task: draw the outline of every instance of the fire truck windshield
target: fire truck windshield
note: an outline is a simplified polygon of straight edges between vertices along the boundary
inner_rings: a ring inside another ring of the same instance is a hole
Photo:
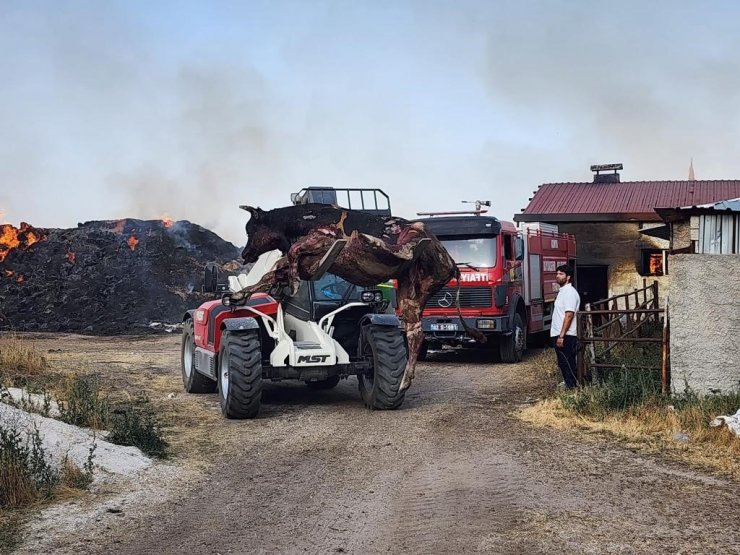
[[[470,267],[482,267],[491,268],[496,266],[497,254],[497,237],[489,237],[482,238],[454,239],[441,239],[444,246],[455,262]]]

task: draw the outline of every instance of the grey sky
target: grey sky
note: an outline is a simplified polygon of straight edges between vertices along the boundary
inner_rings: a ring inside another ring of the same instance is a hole
[[[542,182],[590,180],[589,164],[624,162],[623,179],[685,179],[691,156],[699,179],[740,178],[740,161],[736,155],[740,129],[740,37],[735,28],[740,9],[732,2],[445,2],[20,2],[0,1],[0,122],[0,219],[49,227],[72,227],[79,221],[128,217],[190,219],[240,245],[247,214],[236,207],[246,202],[268,209],[289,203],[289,194],[309,185],[381,187],[389,194],[396,214],[411,218],[416,211],[461,209],[460,200],[491,199],[494,215],[509,221]]]

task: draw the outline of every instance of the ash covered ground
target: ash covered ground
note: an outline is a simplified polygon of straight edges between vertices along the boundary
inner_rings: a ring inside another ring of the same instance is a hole
[[[214,262],[229,272],[238,269],[240,249],[206,229],[187,221],[122,219],[113,221],[89,221],[70,229],[44,229],[22,224],[18,229],[8,224],[0,225],[0,330],[68,332],[99,334],[135,333],[149,331],[153,322],[180,323],[184,312],[213,297],[202,292],[205,263]]]

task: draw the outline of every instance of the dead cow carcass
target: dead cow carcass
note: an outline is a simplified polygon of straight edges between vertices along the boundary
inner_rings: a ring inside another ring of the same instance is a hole
[[[398,281],[397,300],[404,324],[408,347],[408,359],[400,389],[407,390],[413,378],[418,355],[422,345],[421,313],[428,299],[451,279],[460,275],[455,263],[438,239],[421,224],[390,216],[379,216],[356,210],[344,209],[324,204],[305,204],[266,211],[248,206],[240,207],[250,212],[251,217],[246,226],[248,242],[242,253],[245,262],[253,264],[262,253],[277,249],[287,256],[279,261],[274,271],[268,273],[259,282],[232,295],[231,301],[237,303],[246,301],[254,292],[269,290],[281,282],[289,284],[293,293],[297,291],[299,279],[308,280],[328,271],[358,286],[373,286],[392,278]],[[483,336],[463,323],[466,331],[477,340],[484,341]]]

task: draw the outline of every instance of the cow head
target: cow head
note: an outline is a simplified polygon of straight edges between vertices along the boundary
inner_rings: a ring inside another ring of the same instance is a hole
[[[242,257],[246,263],[254,263],[261,254],[273,250],[279,250],[286,253],[290,245],[288,240],[282,231],[274,228],[269,225],[265,216],[267,213],[259,208],[255,208],[248,206],[239,206],[243,209],[250,212],[251,216],[246,225],[246,231],[248,239],[247,244],[242,253]]]

